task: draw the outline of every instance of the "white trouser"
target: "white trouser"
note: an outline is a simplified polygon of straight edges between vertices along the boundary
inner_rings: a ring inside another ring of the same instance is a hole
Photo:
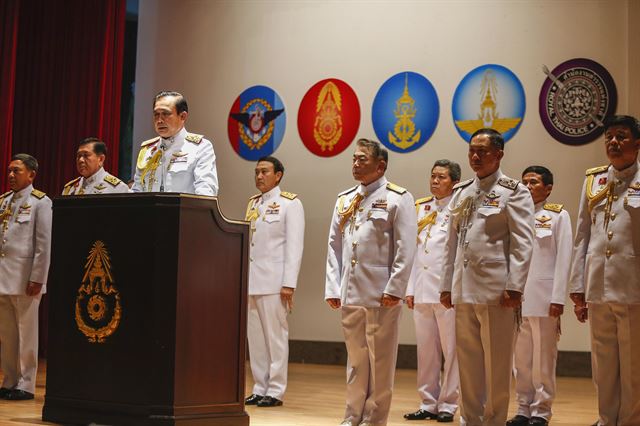
[[[38,311],[41,295],[34,296],[18,295],[2,295],[0,299],[0,367],[5,375],[2,383],[2,387],[10,389],[16,388],[31,393],[35,393],[35,389],[38,361]]]
[[[388,308],[383,307],[369,308],[354,306],[342,306],[342,324],[348,356],[347,367],[347,395],[345,419],[356,425],[365,421],[377,426],[386,426],[391,402],[397,356],[399,318],[401,314],[401,305]]]
[[[510,392],[510,385],[516,325],[515,310],[497,305],[475,304],[457,304],[455,308],[456,316],[456,336],[461,388],[461,423],[470,426],[504,426],[507,418]]]
[[[540,417],[550,421],[552,414],[551,406],[555,397],[558,329],[559,318],[549,317],[524,317],[516,341],[514,361],[514,374],[516,382],[516,396],[518,403],[518,409],[517,413],[526,417]]]
[[[455,310],[446,308],[439,303],[415,303],[413,316],[415,325],[417,345],[417,378],[418,392],[422,401],[420,408],[432,413],[445,412],[453,414],[457,411],[459,395],[459,379],[458,362],[456,352],[455,327]],[[444,354],[444,369],[441,376],[443,352]]]
[[[640,305],[613,303],[589,303],[589,315],[591,331],[591,346],[594,369],[593,376],[598,395],[599,425],[610,425],[625,426],[640,425]]]
[[[288,342],[288,329],[287,314],[285,306],[281,299],[280,294],[264,295],[249,296],[248,329],[247,333],[249,346],[250,362],[254,382],[253,393],[262,396],[267,395],[282,400],[287,386],[287,376],[289,349]]]

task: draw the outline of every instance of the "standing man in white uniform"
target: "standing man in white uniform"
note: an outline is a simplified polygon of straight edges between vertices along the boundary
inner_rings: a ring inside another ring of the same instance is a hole
[[[4,377],[0,391],[0,398],[8,400],[28,400],[34,398],[38,361],[38,309],[42,293],[46,293],[46,284],[50,261],[52,210],[51,200],[42,192],[34,189],[32,185],[37,173],[38,164],[35,158],[27,154],[15,154],[9,165],[9,185],[11,190],[0,197],[0,364]]]
[[[355,426],[386,425],[392,396],[398,341],[398,322],[401,311],[400,301],[404,298],[413,263],[417,230],[415,207],[412,195],[405,189],[388,182],[385,177],[388,161],[388,152],[376,141],[359,139],[353,156],[352,175],[360,184],[339,194],[332,219],[329,235],[326,278],[325,299],[333,309],[341,308],[342,325],[348,357],[347,366],[347,392],[346,411],[342,425]]]
[[[581,196],[574,244],[570,283],[570,296],[575,305],[575,312],[581,323],[590,318],[593,377],[598,396],[599,420],[594,425],[607,426],[612,425],[627,426],[640,425],[640,174],[637,154],[640,149],[640,126],[636,118],[628,116],[615,116],[605,124],[605,146],[610,165],[588,169]]]
[[[417,250],[407,291],[406,301],[409,308],[413,310],[417,344],[417,382],[421,405],[417,412],[405,414],[404,419],[412,420],[437,419],[438,422],[452,422],[458,407],[459,391],[459,376],[455,337],[455,311],[444,307],[440,302],[440,295],[439,291],[444,247],[450,217],[447,208],[453,192],[453,186],[460,181],[461,169],[457,163],[446,160],[437,160],[431,170],[430,183],[431,196],[416,200],[416,210],[418,217],[418,229]],[[444,354],[444,370],[441,362]]]
[[[523,320],[517,335],[514,361],[515,365],[514,372],[516,383],[517,414],[505,424],[509,426],[523,426],[527,425],[546,426],[552,416],[552,405],[556,391],[557,344],[560,330],[560,317],[563,313],[566,290],[569,276],[572,246],[571,218],[561,204],[546,203],[553,187],[553,174],[547,168],[540,166],[530,166],[523,171],[522,181],[531,193],[535,208],[535,234],[533,254],[525,288],[522,310]]]
[[[255,184],[260,193],[250,198],[246,214],[246,220],[251,222],[251,234],[249,278],[248,338],[251,368],[254,381],[253,393],[245,399],[245,404],[266,407],[280,406],[287,386],[287,373],[289,348],[287,314],[293,308],[293,295],[296,288],[303,252],[305,224],[303,206],[296,194],[281,191],[279,184],[283,176],[284,168],[281,162],[275,157],[264,157],[258,160],[255,170]]]
[[[460,375],[462,407],[461,412],[461,424],[472,426],[504,426],[507,418],[510,393],[510,384],[517,319],[532,254],[534,233],[534,208],[530,193],[524,185],[502,174],[500,164],[504,151],[504,140],[500,133],[492,129],[480,129],[473,134],[469,144],[468,159],[477,177],[458,184],[449,206],[450,215],[441,285],[441,301],[446,308],[455,305],[457,351]]]
[[[74,179],[66,184],[63,189],[62,195],[104,194],[115,193],[125,193],[129,192],[128,186],[118,178],[108,173],[103,167],[107,152],[107,147],[100,139],[92,137],[84,139],[79,143],[76,158],[76,166],[80,177]]]
[[[184,126],[188,115],[188,107],[186,99],[180,93],[163,91],[157,94],[154,100],[153,113],[155,130],[159,136],[143,142],[138,156],[132,192],[173,192],[212,196],[216,196],[218,192],[218,182],[216,166],[216,158],[212,143],[201,135],[187,132]]]

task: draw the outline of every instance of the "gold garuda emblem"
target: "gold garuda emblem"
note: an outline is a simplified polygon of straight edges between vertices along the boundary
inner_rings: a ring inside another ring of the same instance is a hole
[[[388,136],[389,142],[403,150],[408,148],[420,141],[421,129],[416,131],[416,127],[413,121],[417,113],[417,109],[415,105],[415,101],[410,95],[408,85],[408,73],[405,76],[405,85],[402,96],[397,99],[394,114],[397,120],[395,124],[393,133],[389,131]]]
[[[338,87],[331,81],[325,84],[320,91],[317,99],[316,110],[316,117],[314,125],[314,138],[323,151],[327,150],[331,151],[342,136],[342,119],[341,115],[342,105],[341,95]]]
[[[104,343],[106,338],[112,335],[117,329],[121,321],[122,311],[119,292],[113,284],[114,280],[111,270],[111,261],[105,245],[102,241],[96,241],[90,250],[85,267],[85,272],[76,298],[75,311],[75,317],[78,328],[92,343]]]
[[[491,128],[503,134],[514,128],[521,122],[522,118],[506,118],[500,117],[498,110],[498,86],[496,77],[493,70],[487,69],[483,76],[480,89],[480,100],[479,111],[476,119],[470,120],[459,120],[455,121],[457,127],[461,130],[471,134],[482,128]]]

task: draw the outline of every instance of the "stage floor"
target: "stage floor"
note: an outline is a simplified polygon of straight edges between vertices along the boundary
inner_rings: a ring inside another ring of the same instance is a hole
[[[289,373],[289,386],[283,407],[268,408],[247,407],[252,426],[314,426],[337,425],[341,422],[344,411],[345,381],[345,367],[308,364],[290,364]],[[557,399],[554,404],[554,415],[551,425],[583,426],[593,424],[597,418],[596,397],[594,387],[590,379],[560,377],[558,381]],[[41,363],[38,375],[38,383],[35,401],[13,402],[0,400],[0,425],[38,425],[51,424],[40,421],[45,387],[45,363]],[[415,370],[398,370],[388,426],[438,424],[434,421],[405,421],[402,417],[403,413],[414,411],[419,407],[415,387]],[[250,393],[252,384],[250,371],[247,367],[247,393]],[[514,399],[512,395],[510,415],[515,411]],[[458,423],[457,415],[454,425]]]

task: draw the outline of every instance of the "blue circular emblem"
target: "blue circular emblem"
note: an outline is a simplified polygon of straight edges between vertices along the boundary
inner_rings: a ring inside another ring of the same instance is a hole
[[[273,89],[265,86],[253,86],[242,92],[232,104],[228,118],[228,132],[229,140],[234,150],[243,158],[250,161],[254,161],[264,156],[271,155],[279,146],[284,136],[286,124],[286,117],[284,105],[281,99]]]
[[[520,81],[514,73],[504,66],[493,64],[487,64],[475,68],[464,77],[457,87],[453,97],[452,106],[452,114],[455,127],[462,138],[468,143],[474,131],[484,128],[491,128],[498,131],[503,135],[505,142],[513,137],[521,125],[524,118],[526,106],[524,89]]]
[[[375,97],[372,108],[372,119],[374,130],[380,142],[392,151],[404,153],[413,151],[419,148],[429,140],[435,130],[439,116],[439,106],[437,94],[431,82],[420,74],[413,72],[402,72],[391,77],[382,85]]]

